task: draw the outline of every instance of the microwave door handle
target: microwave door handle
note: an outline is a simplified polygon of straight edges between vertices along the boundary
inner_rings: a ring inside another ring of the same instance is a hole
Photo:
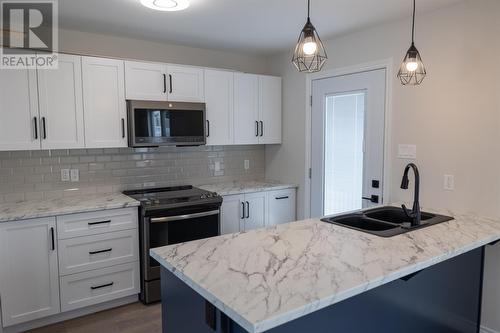
[[[153,218],[150,219],[151,223],[161,223],[173,221],[183,220],[209,216],[216,215],[217,215],[221,212],[218,210],[214,210],[210,211],[204,212],[190,214],[182,215],[172,216]]]

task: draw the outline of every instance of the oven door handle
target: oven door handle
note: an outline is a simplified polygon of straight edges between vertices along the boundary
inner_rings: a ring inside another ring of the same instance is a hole
[[[172,221],[183,220],[201,217],[211,216],[213,215],[217,215],[221,212],[218,210],[213,210],[211,211],[203,212],[190,214],[173,216],[155,218],[151,218],[150,221],[152,223],[160,223]]]

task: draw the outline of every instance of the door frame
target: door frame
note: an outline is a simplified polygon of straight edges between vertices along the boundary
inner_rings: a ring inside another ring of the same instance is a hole
[[[314,80],[323,79],[360,73],[365,72],[382,69],[386,69],[386,82],[385,113],[384,146],[383,199],[382,204],[389,204],[391,201],[390,195],[391,179],[391,170],[392,150],[390,144],[392,141],[392,87],[393,67],[394,63],[393,58],[389,58],[381,60],[327,70],[320,72],[306,75],[306,107],[305,136],[306,140],[305,145],[305,163],[304,182],[305,186],[304,201],[304,211],[305,217],[311,217],[311,207],[310,203],[311,197],[311,180],[309,173],[312,166],[311,160],[312,146],[312,140],[311,136],[312,132],[312,84]]]

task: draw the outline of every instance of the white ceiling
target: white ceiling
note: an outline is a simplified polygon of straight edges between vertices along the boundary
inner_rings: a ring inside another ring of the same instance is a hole
[[[138,0],[59,0],[59,15],[61,28],[106,34],[200,47],[229,50],[259,54],[269,54],[288,49],[294,44],[305,21],[307,0],[190,0],[191,5],[187,10],[179,12],[160,12],[143,7]],[[410,16],[412,1],[408,0],[312,0],[311,19],[323,39],[380,23]],[[431,11],[463,0],[418,0],[418,13]]]

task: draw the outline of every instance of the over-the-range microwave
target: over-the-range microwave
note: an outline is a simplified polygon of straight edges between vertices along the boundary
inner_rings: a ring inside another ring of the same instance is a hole
[[[170,146],[197,146],[206,144],[205,124],[206,120],[206,109],[204,103],[171,102],[155,101],[143,101],[127,100],[128,120],[128,139],[130,147],[147,147]]]

